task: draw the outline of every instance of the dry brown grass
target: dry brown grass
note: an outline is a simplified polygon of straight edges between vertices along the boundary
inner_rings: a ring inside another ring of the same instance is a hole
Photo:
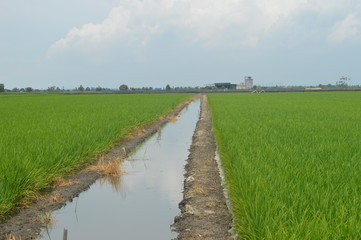
[[[50,196],[48,200],[51,202],[57,203],[59,202],[63,202],[64,200],[60,195],[60,194],[56,192],[54,193]]]
[[[122,187],[121,176],[115,175],[106,175],[106,176],[100,179],[99,180],[101,185],[105,184],[106,183],[111,185],[113,189],[117,192],[121,192],[122,191]],[[124,172],[121,174],[125,174]]]
[[[64,187],[74,185],[74,184],[78,184],[80,182],[76,181],[72,181],[66,180],[65,179],[61,177],[57,177],[54,182],[54,187]]]
[[[162,116],[158,119],[161,121],[165,120],[169,122],[173,122],[173,123],[178,121],[180,119],[176,118],[181,114],[179,114],[175,116],[174,115],[170,116]]]
[[[96,165],[90,167],[89,170],[96,171],[106,175],[110,175],[119,176],[123,174],[125,174],[121,171],[120,166],[121,162],[121,158],[113,159],[115,160],[106,161],[104,160],[104,156],[102,156]]]
[[[191,240],[213,240],[210,238],[208,238],[199,233],[193,233],[190,237]]]
[[[130,133],[127,137],[127,139],[128,139],[136,137],[142,136],[146,133],[146,129],[142,128],[138,129],[137,129]]]
[[[167,119],[167,121],[173,123],[178,121],[179,120],[177,116],[168,116]]]
[[[199,185],[195,185],[192,189],[192,193],[196,194],[205,195],[206,195],[206,192],[203,187]]]
[[[38,216],[37,219],[44,227],[48,229],[52,227],[55,221],[53,217],[52,216],[52,212],[50,211],[48,212],[47,212],[43,214]]]
[[[209,160],[204,160],[205,165],[204,163],[199,170],[205,172],[211,171],[213,172],[214,167],[207,164],[208,163],[213,162],[213,159],[207,159]]]
[[[7,235],[6,233],[5,240],[21,240],[22,239],[21,236],[17,236],[11,233],[8,233]]]
[[[216,198],[212,197],[211,196],[208,200],[208,202],[206,204],[207,207],[212,208],[216,207],[218,205],[217,202],[218,202]]]

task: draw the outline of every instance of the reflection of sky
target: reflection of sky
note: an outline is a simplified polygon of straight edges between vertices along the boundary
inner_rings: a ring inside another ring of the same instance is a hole
[[[193,104],[179,117],[179,121],[167,124],[162,130],[160,139],[155,135],[144,144],[127,160],[122,164],[122,168],[127,174],[120,176],[116,192],[115,187],[103,180],[96,183],[86,192],[82,193],[79,198],[75,199],[64,208],[54,213],[55,223],[50,235],[52,239],[61,239],[64,227],[68,229],[68,239],[102,239],[106,238],[123,239],[170,239],[177,236],[170,231],[170,226],[173,222],[175,216],[179,214],[178,203],[182,200],[184,166],[189,153],[188,150],[190,146],[195,125],[198,119],[199,101],[197,104]]]

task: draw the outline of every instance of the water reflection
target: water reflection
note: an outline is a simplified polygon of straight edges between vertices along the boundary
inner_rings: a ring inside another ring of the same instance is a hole
[[[99,179],[100,186],[103,186],[105,184],[110,184],[112,186],[113,190],[119,193],[121,193],[122,192],[124,187],[122,185],[121,176],[119,175],[108,175],[104,177]]]
[[[121,164],[123,175],[108,176],[99,180],[87,191],[83,193],[76,199],[65,207],[53,213],[55,223],[48,236],[43,230],[43,239],[62,239],[63,228],[68,228],[68,239],[158,239],[173,239],[177,234],[171,231],[170,227],[175,216],[179,214],[178,203],[182,200],[184,164],[189,154],[188,150],[191,144],[193,132],[199,116],[200,100],[190,105],[179,117],[179,121],[169,123],[141,146],[127,159]]]

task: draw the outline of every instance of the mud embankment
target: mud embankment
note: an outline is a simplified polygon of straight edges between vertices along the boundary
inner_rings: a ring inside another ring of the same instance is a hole
[[[174,227],[179,234],[177,239],[231,239],[230,229],[232,223],[232,219],[227,207],[226,201],[221,183],[221,178],[219,172],[218,165],[215,159],[216,145],[211,126],[211,114],[208,107],[206,95],[201,105],[201,114],[193,136],[193,142],[190,149],[190,153],[187,161],[184,186],[184,192],[183,201],[180,203],[181,215],[175,218]]]

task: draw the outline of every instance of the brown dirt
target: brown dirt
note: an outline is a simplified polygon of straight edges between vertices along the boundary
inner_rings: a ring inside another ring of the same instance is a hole
[[[165,117],[158,119],[160,120],[144,129],[136,131],[127,138],[121,142],[109,152],[99,157],[102,160],[100,166],[97,161],[87,168],[77,173],[68,179],[67,180],[59,179],[50,193],[37,198],[39,199],[26,208],[22,209],[5,223],[0,224],[0,239],[35,239],[39,237],[40,228],[46,227],[50,220],[50,213],[64,206],[69,201],[76,197],[82,192],[86,190],[98,179],[106,174],[110,170],[110,175],[115,173],[111,171],[112,166],[106,163],[117,161],[124,158],[138,145],[156,132],[166,123],[174,119],[186,105],[190,103],[190,101],[180,105],[173,111]]]
[[[217,163],[215,159],[216,146],[211,126],[211,115],[208,106],[206,97],[204,95],[201,107],[201,115],[196,127],[191,148],[186,167],[184,186],[183,201],[179,204],[181,211],[181,215],[176,217],[173,226],[179,234],[177,240],[185,239],[189,240],[196,239],[231,239],[230,228],[231,230],[232,219],[227,207],[221,183],[221,179]]]

